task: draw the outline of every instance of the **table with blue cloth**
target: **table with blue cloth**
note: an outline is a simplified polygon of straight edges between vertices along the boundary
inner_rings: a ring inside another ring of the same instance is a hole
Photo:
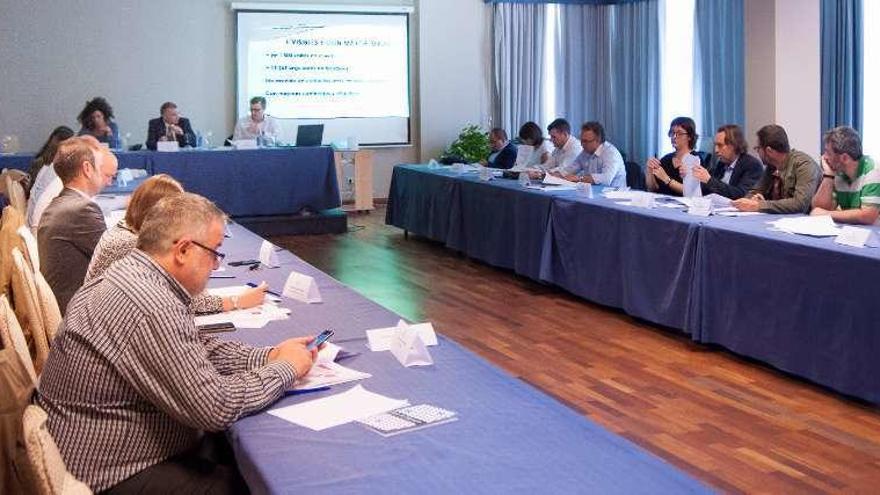
[[[333,386],[330,390],[284,397],[270,408],[283,407],[343,392],[358,384],[368,390],[415,404],[426,403],[458,412],[458,421],[386,438],[355,422],[315,432],[263,412],[238,420],[228,432],[240,469],[253,493],[439,493],[709,493],[708,488],[625,439],[606,430],[538,390],[504,372],[440,334],[439,345],[429,348],[435,364],[427,367],[403,368],[389,352],[371,352],[365,347],[367,329],[396,325],[399,316],[362,296],[288,252],[279,251],[280,268],[255,271],[229,266],[222,273],[237,278],[211,280],[211,286],[219,287],[266,280],[272,289],[280,291],[291,269],[314,277],[324,302],[310,305],[283,297],[282,304],[291,309],[290,319],[272,322],[262,329],[242,329],[221,336],[258,345],[272,345],[291,337],[316,334],[329,327],[336,332],[331,341],[359,354],[340,363],[373,376],[355,383]],[[237,225],[230,225],[231,236],[221,248],[231,261],[257,257],[262,239]]]
[[[331,147],[301,147],[248,150],[235,150],[228,148],[209,150],[187,149],[168,153],[148,151],[116,152],[120,168],[144,169],[151,175],[166,173],[178,179],[188,191],[207,196],[232,217],[247,217],[297,214],[305,207],[315,212],[341,206],[333,152]],[[0,157],[0,168],[14,168],[28,171],[33,155],[17,154]]]
[[[432,168],[422,165],[400,165],[394,168],[385,223],[444,243],[451,248],[495,266],[511,269],[536,281],[554,284],[586,299],[626,311],[630,315],[682,331],[698,342],[716,344],[841,392],[880,404],[880,333],[876,332],[873,288],[880,273],[880,249],[843,247],[830,239],[817,239],[770,231],[766,222],[781,216],[763,215],[731,218],[693,216],[673,207],[639,208],[601,197],[602,188],[593,185],[594,199],[573,190],[541,191],[526,189],[510,178],[481,181],[476,173],[458,174],[448,167]]]

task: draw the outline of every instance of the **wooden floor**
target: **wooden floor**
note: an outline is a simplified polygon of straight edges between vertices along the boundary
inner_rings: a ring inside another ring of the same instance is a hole
[[[350,217],[350,233],[339,235],[280,237],[273,240],[373,300],[412,321],[432,321],[438,331],[567,404],[603,426],[631,440],[719,490],[732,493],[880,493],[880,409],[866,405],[721,350],[697,345],[674,331],[661,329],[623,314],[464,257],[430,241],[415,237],[405,239],[402,231],[384,225],[384,208],[370,213]]]

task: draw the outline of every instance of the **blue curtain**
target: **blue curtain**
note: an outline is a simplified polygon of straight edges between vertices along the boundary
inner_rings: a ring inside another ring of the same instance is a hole
[[[642,162],[654,153],[659,128],[660,92],[659,13],[657,0],[645,0],[640,2],[615,5],[566,5],[559,8],[557,36],[554,45],[556,76],[555,92],[557,113],[567,118],[576,129],[583,121],[594,120],[601,122],[605,128],[607,139],[627,155],[627,161]]]
[[[863,123],[863,22],[862,0],[822,0],[821,7],[821,120],[823,132],[836,126],[847,125],[861,131]]]
[[[542,5],[510,4],[498,4],[493,6],[493,62],[494,74],[493,95],[493,126],[504,127],[514,137],[522,124],[528,121],[541,122],[545,76],[543,72],[545,24],[546,7]]]
[[[743,0],[695,0],[694,24],[695,34],[694,38],[695,64],[694,79],[695,114],[699,116],[700,148],[706,151],[712,151],[714,131],[721,125],[730,124],[744,125],[744,52],[743,27],[744,11]]]

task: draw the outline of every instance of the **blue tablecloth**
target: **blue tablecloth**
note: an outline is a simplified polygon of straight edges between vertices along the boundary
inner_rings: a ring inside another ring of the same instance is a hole
[[[877,291],[880,278],[880,249],[854,248],[836,244],[832,238],[814,238],[768,230],[768,215],[744,218],[713,218],[701,228],[696,297],[701,303],[699,321],[692,324],[695,339],[701,342],[719,344],[741,354],[762,360],[780,369],[797,374],[846,393],[880,404],[880,315],[877,304]]]
[[[421,368],[402,368],[389,352],[371,353],[365,347],[364,329],[394,325],[398,316],[363,297],[285,251],[280,253],[281,269],[253,271],[229,267],[225,273],[238,275],[237,280],[212,280],[214,287],[266,279],[278,291],[291,268],[316,277],[324,303],[308,305],[284,298],[284,304],[292,309],[291,319],[272,323],[264,329],[243,330],[223,335],[258,345],[271,345],[289,337],[316,333],[325,328],[335,329],[334,341],[361,354],[342,363],[374,376],[359,383],[371,391],[458,411],[459,421],[386,439],[355,423],[315,432],[263,413],[238,420],[228,432],[242,471],[253,493],[566,493],[708,493],[706,488],[673,467],[626,440],[607,431],[534,388],[514,378],[442,336],[438,346],[429,348],[436,364]],[[222,248],[231,260],[257,257],[260,239],[240,227],[232,226],[233,237]],[[334,386],[330,391],[287,397],[272,407],[280,407],[345,391],[353,384]]]
[[[229,216],[240,217],[296,214],[305,207],[317,211],[339,207],[340,202],[333,151],[328,147],[305,147],[270,149],[246,150],[219,149],[215,150],[183,150],[173,153],[144,151],[116,153],[120,168],[145,169],[150,175],[166,173],[178,179],[188,191],[201,194],[216,202]],[[8,167],[27,170],[34,155],[18,154],[0,156],[0,168]]]
[[[573,191],[539,192],[524,189],[514,181],[501,179],[481,183],[475,174],[455,175],[447,168],[431,169],[416,164],[395,167],[385,223],[444,242],[448,246],[499,267],[511,268],[506,256],[514,245],[528,248],[516,250],[516,265],[533,267],[516,271],[542,282],[552,283],[591,301],[625,310],[628,314],[686,332],[696,341],[719,345],[848,394],[880,404],[880,338],[872,289],[880,278],[880,249],[859,249],[836,245],[832,239],[817,239],[769,231],[765,222],[778,217],[766,215],[733,218],[689,216],[680,209],[659,207],[652,210],[625,206],[599,196],[601,190],[594,186],[595,200]]]

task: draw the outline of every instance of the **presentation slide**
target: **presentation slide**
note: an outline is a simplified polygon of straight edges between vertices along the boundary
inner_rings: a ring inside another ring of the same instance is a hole
[[[325,127],[325,143],[338,139],[357,138],[360,144],[391,144],[408,143],[410,110],[409,75],[408,16],[404,14],[290,12],[258,12],[238,11],[237,15],[238,117],[247,115],[249,98],[263,95],[267,100],[267,113],[282,120],[282,127],[292,142],[297,124],[323,123]]]

